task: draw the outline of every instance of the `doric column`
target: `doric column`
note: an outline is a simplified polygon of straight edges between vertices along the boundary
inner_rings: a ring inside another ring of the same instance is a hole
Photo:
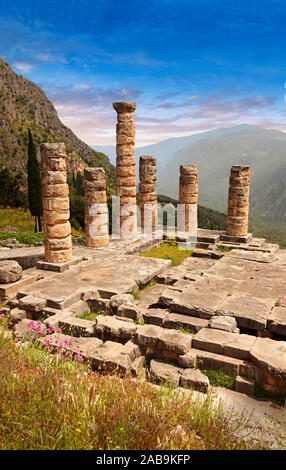
[[[248,224],[249,202],[250,169],[250,167],[245,165],[233,166],[232,165],[229,183],[228,208],[227,213],[226,235],[236,237],[246,237],[248,234]]]
[[[108,214],[106,190],[105,172],[103,168],[91,168],[89,167],[84,169],[84,193],[85,215],[85,245],[91,247],[101,247],[109,245],[108,219]]]
[[[69,207],[69,190],[67,182],[66,165],[66,151],[64,143],[42,143],[40,148],[42,167],[42,184],[43,206],[44,233],[45,241],[45,260],[52,263],[63,263],[72,259],[71,227],[69,221],[70,214]]]
[[[184,205],[183,210],[184,218],[184,226],[178,226],[179,230],[187,232],[192,232],[192,234],[195,234],[197,230],[197,216],[198,194],[198,167],[195,165],[180,165],[179,193],[179,205]]]
[[[141,228],[143,232],[146,224],[149,225],[148,229],[152,229],[155,228],[157,219],[157,195],[155,191],[156,173],[156,158],[152,156],[140,156],[139,165],[139,176],[140,180],[139,187],[139,204],[141,216]]]
[[[136,207],[136,170],[134,154],[135,136],[135,128],[133,112],[135,111],[136,103],[128,102],[117,102],[112,104],[117,113],[116,140],[116,152],[117,156],[116,165],[116,177],[117,194],[120,198],[120,236],[132,236],[136,234],[137,230]]]

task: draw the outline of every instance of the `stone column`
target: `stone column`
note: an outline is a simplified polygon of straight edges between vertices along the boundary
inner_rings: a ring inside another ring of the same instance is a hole
[[[91,247],[101,247],[109,245],[108,219],[108,214],[106,190],[105,172],[103,168],[91,168],[89,167],[84,169],[84,193],[85,215],[85,245]]]
[[[156,173],[156,158],[152,156],[140,156],[139,165],[139,176],[140,180],[139,187],[139,204],[141,216],[141,228],[143,232],[146,224],[149,224],[148,230],[155,228],[157,219],[157,195],[155,191]]]
[[[246,165],[235,165],[237,166],[232,166],[230,176],[229,184],[228,207],[227,213],[226,234],[227,236],[238,237],[246,237],[248,234],[248,224],[249,202],[250,171],[250,167]]]
[[[120,198],[120,236],[132,236],[136,235],[137,229],[136,206],[136,170],[134,154],[135,136],[135,128],[133,112],[135,111],[136,103],[128,102],[117,102],[112,104],[117,113],[116,140],[116,152],[117,156],[116,165],[116,177],[117,194]]]
[[[184,217],[181,218],[184,219],[184,224],[179,224],[178,220],[178,229],[182,231],[188,232],[192,232],[192,234],[196,234],[197,228],[197,216],[198,194],[198,167],[195,165],[180,165],[179,193],[179,205],[182,205]]]
[[[42,164],[42,184],[43,206],[44,233],[45,241],[45,258],[47,262],[56,263],[61,263],[69,261],[72,259],[71,227],[69,221],[70,214],[69,207],[69,188],[67,183],[66,164],[66,151],[64,143],[43,143],[40,147],[41,160]]]

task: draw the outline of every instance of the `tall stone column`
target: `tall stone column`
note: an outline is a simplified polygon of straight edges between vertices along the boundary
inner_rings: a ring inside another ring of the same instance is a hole
[[[178,229],[182,231],[189,232],[196,235],[197,227],[197,216],[198,194],[198,167],[195,165],[180,165],[179,193],[179,205],[181,205],[182,211],[182,220],[184,220],[184,224],[178,223]]]
[[[147,223],[149,225],[148,229],[151,230],[156,227],[157,215],[157,195],[155,191],[156,173],[156,158],[152,156],[140,156],[139,165],[139,176],[140,180],[139,187],[139,204],[141,216],[141,228],[143,232]]]
[[[120,198],[120,219],[119,223],[120,227],[120,235],[126,237],[136,235],[137,229],[136,206],[136,170],[134,154],[135,138],[135,128],[133,112],[135,111],[136,103],[130,102],[117,102],[112,104],[117,113],[116,140],[116,152],[117,156],[116,165],[116,177],[117,194]]]
[[[40,147],[41,160],[42,164],[42,185],[43,207],[44,232],[45,244],[45,260],[52,263],[62,263],[72,260],[72,251],[71,228],[69,221],[70,214],[69,205],[69,190],[67,182],[66,165],[66,159],[67,157],[64,143],[43,143]]]
[[[91,247],[101,247],[109,245],[108,219],[108,214],[106,190],[105,172],[103,168],[89,168],[84,168],[84,193],[85,215],[85,245]]]
[[[237,166],[232,166],[230,176],[229,184],[228,207],[227,213],[226,234],[227,236],[236,237],[246,237],[248,234],[248,224],[249,202],[250,172],[250,167],[246,165],[235,165]]]

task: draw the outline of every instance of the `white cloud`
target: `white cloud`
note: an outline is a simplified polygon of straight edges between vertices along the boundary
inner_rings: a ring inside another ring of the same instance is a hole
[[[15,68],[23,72],[28,73],[36,67],[32,64],[25,62],[17,61],[12,64]]]

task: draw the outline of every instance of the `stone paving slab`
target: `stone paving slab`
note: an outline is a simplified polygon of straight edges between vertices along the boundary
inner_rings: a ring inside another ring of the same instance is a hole
[[[228,297],[224,301],[221,307],[225,314],[235,318],[239,328],[246,328],[260,331],[266,329],[267,320],[275,303],[275,299],[261,299],[251,296],[244,295],[240,293]]]
[[[193,286],[181,293],[177,293],[174,295],[169,297],[168,305],[172,311],[205,319],[209,319],[213,316],[223,314],[223,310],[221,309],[221,305],[228,295],[228,291],[217,291],[217,289],[209,289],[202,287],[197,288]],[[165,300],[161,297],[159,303]]]
[[[101,297],[109,298],[116,294],[132,292],[137,288],[138,284],[143,285],[163,270],[170,265],[171,261],[140,257],[136,255],[125,256],[121,255],[114,258],[111,257],[87,262],[69,269],[63,273],[58,273],[53,275],[47,280],[42,280],[27,288],[21,290],[20,296],[28,295],[32,295],[46,299],[48,307],[63,309],[69,306],[80,299],[82,293],[89,289],[97,289]]]
[[[165,318],[163,323],[162,326],[166,328],[175,328],[182,327],[191,331],[195,333],[201,330],[200,329],[209,327],[208,326],[208,320],[181,314],[171,312],[167,315],[165,315]]]
[[[277,341],[267,338],[257,338],[256,342],[251,349],[250,354],[251,360],[266,372],[282,380],[284,384],[284,388],[286,389],[286,341]]]

